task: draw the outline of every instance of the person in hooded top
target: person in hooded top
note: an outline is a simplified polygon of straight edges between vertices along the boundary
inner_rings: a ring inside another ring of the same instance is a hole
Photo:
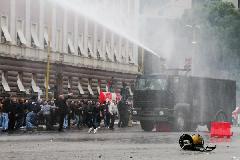
[[[59,95],[58,99],[56,101],[56,106],[58,107],[59,113],[59,126],[58,131],[60,131],[61,132],[63,128],[64,119],[66,115],[68,110],[67,101],[73,94],[74,93],[71,93],[66,96],[62,95]]]

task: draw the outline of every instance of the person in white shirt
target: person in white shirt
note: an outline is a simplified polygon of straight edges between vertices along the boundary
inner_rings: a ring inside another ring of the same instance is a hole
[[[116,115],[118,114],[118,110],[117,105],[115,100],[112,100],[112,101],[109,106],[110,120],[110,127],[109,127],[112,131],[114,128],[114,124]]]

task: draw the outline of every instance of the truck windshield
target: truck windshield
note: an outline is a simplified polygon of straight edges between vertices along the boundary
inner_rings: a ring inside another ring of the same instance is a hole
[[[136,85],[136,89],[141,90],[166,90],[167,88],[167,79],[138,79]]]

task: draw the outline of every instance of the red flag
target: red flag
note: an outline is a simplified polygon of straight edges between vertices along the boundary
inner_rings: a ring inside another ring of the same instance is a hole
[[[106,98],[103,92],[101,91],[100,90],[99,99],[99,103],[102,104],[106,101]]]

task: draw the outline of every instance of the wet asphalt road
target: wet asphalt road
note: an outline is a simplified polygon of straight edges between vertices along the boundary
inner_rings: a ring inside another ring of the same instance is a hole
[[[67,131],[63,133],[53,132],[39,132],[20,134],[13,134],[9,135],[5,134],[0,134],[0,160],[80,160],[78,159],[87,160],[163,160],[236,160],[240,159],[240,128],[233,128],[234,135],[230,140],[224,139],[210,139],[208,133],[199,133],[205,138],[205,143],[214,142],[213,144],[217,144],[217,148],[214,151],[207,153],[188,151],[184,151],[179,148],[178,139],[182,133],[156,132],[143,132],[138,124],[130,128],[119,129],[117,128],[113,131],[105,129],[100,129],[97,134],[88,134],[86,129],[79,131]]]

